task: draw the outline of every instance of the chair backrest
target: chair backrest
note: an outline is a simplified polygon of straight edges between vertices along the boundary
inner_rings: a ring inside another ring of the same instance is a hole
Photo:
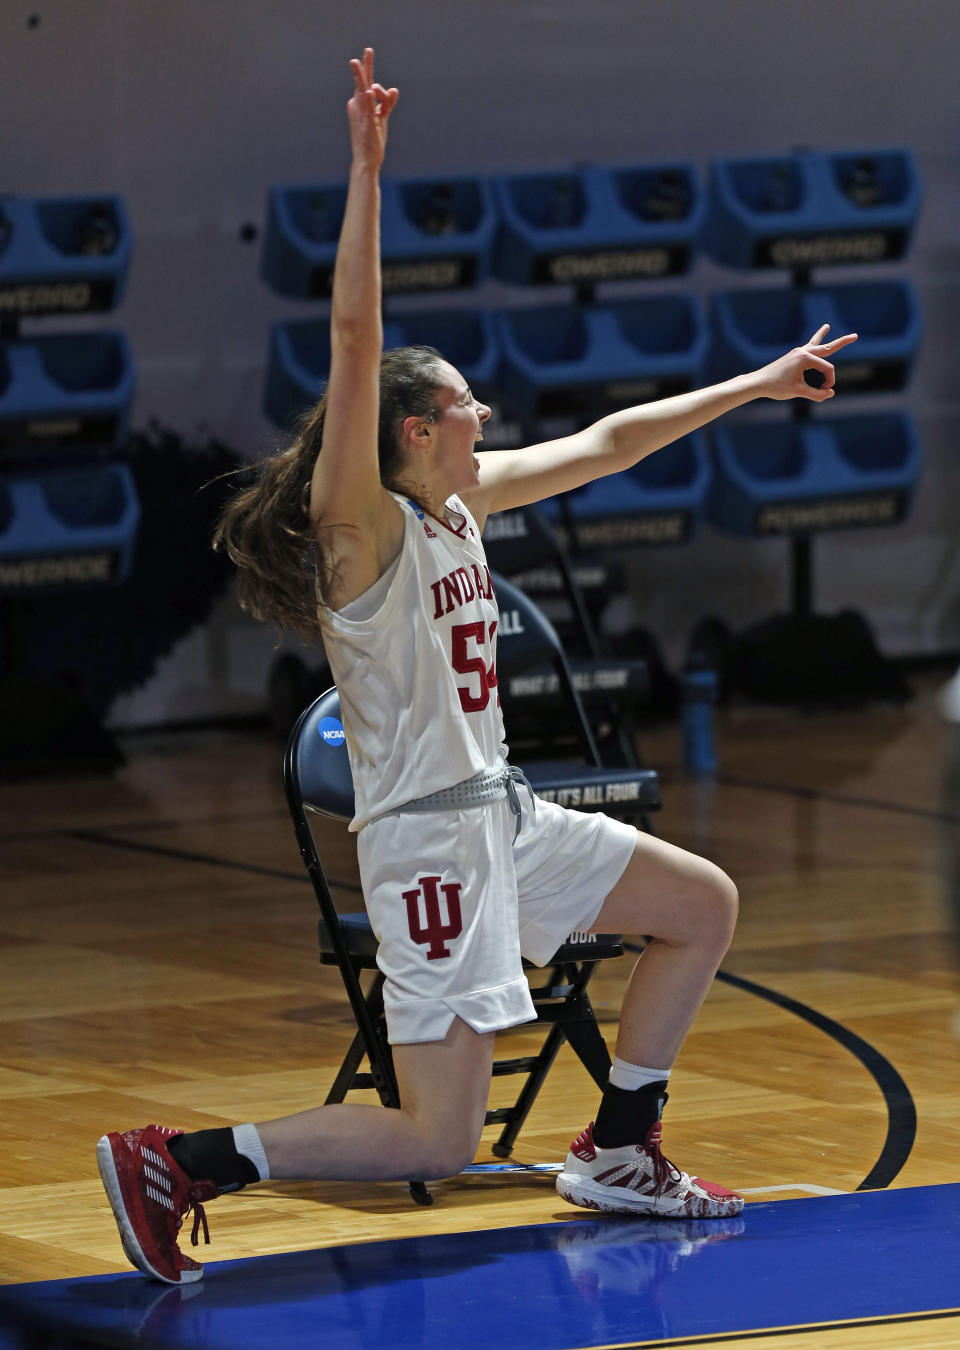
[[[535,507],[526,506],[492,514],[486,522],[483,533],[483,542],[490,563],[497,571],[513,574],[556,559],[560,550],[557,540],[545,518]]]
[[[552,525],[537,507],[529,505],[490,515],[485,525],[483,538],[491,568],[510,576],[528,573],[546,565],[550,569],[555,569],[560,581],[559,593],[564,597],[571,612],[574,636],[592,658],[599,659],[602,654],[600,641],[580,584],[575,578],[571,562]],[[608,557],[602,564],[608,575],[611,563]],[[559,498],[562,508],[569,505],[565,498]]]
[[[565,697],[576,733],[588,761],[596,765],[602,763],[580,696],[576,690],[561,640],[549,619],[526,594],[497,573],[492,577],[500,614],[497,636],[497,675],[505,681],[529,669],[547,664],[553,668]]]
[[[500,615],[497,633],[497,674],[510,675],[563,657],[563,647],[559,637],[551,622],[526,594],[499,574],[494,573],[492,577]]]
[[[339,694],[335,686],[322,694],[303,711],[289,736],[284,759],[284,780],[291,809],[298,803],[335,819],[350,820],[354,813],[354,791],[341,715]]]

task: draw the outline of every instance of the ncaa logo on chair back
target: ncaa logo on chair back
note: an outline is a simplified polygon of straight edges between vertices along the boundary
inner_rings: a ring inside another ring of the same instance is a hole
[[[345,732],[342,724],[337,718],[327,717],[320,720],[317,726],[318,733],[324,744],[332,748],[345,748]]]
[[[427,946],[426,960],[434,960],[448,957],[452,954],[446,943],[459,937],[462,931],[462,918],[460,900],[461,883],[454,882],[441,884],[441,876],[423,876],[418,879],[418,887],[401,893],[406,904],[408,923],[411,938],[416,945]],[[442,890],[443,900],[439,897]]]

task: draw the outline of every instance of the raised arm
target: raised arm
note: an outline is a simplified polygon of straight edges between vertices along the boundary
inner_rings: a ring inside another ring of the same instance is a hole
[[[708,388],[613,413],[573,436],[519,450],[490,452],[480,455],[480,486],[469,494],[470,509],[481,519],[491,512],[522,506],[582,485],[605,475],[626,469],[646,456],[716,419],[722,414],[763,396],[781,401],[797,397],[820,403],[834,396],[835,370],[829,358],[857,338],[852,333],[825,343],[829,325],[822,326],[809,341],[764,368]],[[813,388],[803,380],[807,370],[819,371],[823,377],[821,388]]]
[[[351,60],[355,89],[347,105],[352,151],[352,159],[346,205],[334,270],[331,318],[331,362],[322,445],[311,479],[310,515],[321,528],[320,547],[335,556],[339,577],[357,561],[361,575],[348,584],[348,589],[360,594],[367,571],[377,566],[370,549],[379,553],[379,537],[384,515],[397,508],[380,484],[377,450],[380,363],[382,340],[379,218],[380,210],[379,174],[386,146],[388,120],[399,94],[373,81],[373,50],[367,47],[362,60]],[[365,584],[370,585],[380,573],[377,569]]]

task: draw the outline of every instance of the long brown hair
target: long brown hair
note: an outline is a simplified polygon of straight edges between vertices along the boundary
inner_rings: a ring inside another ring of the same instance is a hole
[[[223,548],[238,569],[237,594],[243,608],[259,619],[290,630],[305,641],[315,641],[321,632],[318,608],[318,583],[328,582],[330,562],[319,545],[317,528],[309,513],[310,487],[314,465],[321,448],[327,401],[326,392],[319,402],[305,411],[294,426],[291,444],[244,470],[253,480],[238,490],[224,508],[213,537],[214,548]],[[402,472],[401,427],[407,416],[435,419],[441,414],[433,396],[443,384],[440,353],[432,347],[420,346],[388,350],[381,357],[378,440],[379,474],[384,486],[402,490],[398,475]]]

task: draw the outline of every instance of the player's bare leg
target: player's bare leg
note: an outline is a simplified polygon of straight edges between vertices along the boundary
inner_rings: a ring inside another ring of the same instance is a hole
[[[593,926],[593,931],[639,933],[651,938],[634,969],[623,1000],[616,1052],[619,1059],[670,1069],[733,936],[738,906],[737,889],[728,876],[711,862],[648,834],[638,834],[636,849],[621,879],[609,894]]]
[[[457,1018],[443,1041],[392,1047],[400,1091],[402,1109],[385,1111],[380,1107],[346,1104],[317,1108],[258,1125],[272,1177],[329,1180],[426,1180],[454,1175],[473,1160],[484,1121],[490,1082],[494,1035],[477,1033]]]
[[[660,1124],[670,1070],[731,939],[737,912],[737,891],[728,877],[715,865],[662,841],[641,833],[628,868],[606,900],[592,928],[598,932],[632,932],[646,935],[649,940],[633,971],[623,1001],[613,1069],[594,1126],[588,1127],[574,1142],[557,1185],[561,1196],[584,1207],[631,1213],[703,1218],[730,1217],[741,1212],[743,1200],[733,1192],[689,1176],[664,1158],[660,1145]]]
[[[201,1279],[203,1267],[179,1249],[178,1236],[185,1215],[194,1211],[192,1242],[196,1246],[200,1229],[208,1239],[203,1204],[219,1195],[271,1177],[331,1180],[428,1180],[455,1174],[472,1161],[482,1130],[490,1081],[494,1035],[478,1035],[457,1018],[441,1042],[394,1047],[394,1055],[401,1095],[402,1109],[386,1110],[379,1106],[344,1104],[325,1106],[260,1124],[185,1133],[157,1125],[102,1136],[97,1149],[98,1164],[128,1259],[149,1276],[173,1285]]]

